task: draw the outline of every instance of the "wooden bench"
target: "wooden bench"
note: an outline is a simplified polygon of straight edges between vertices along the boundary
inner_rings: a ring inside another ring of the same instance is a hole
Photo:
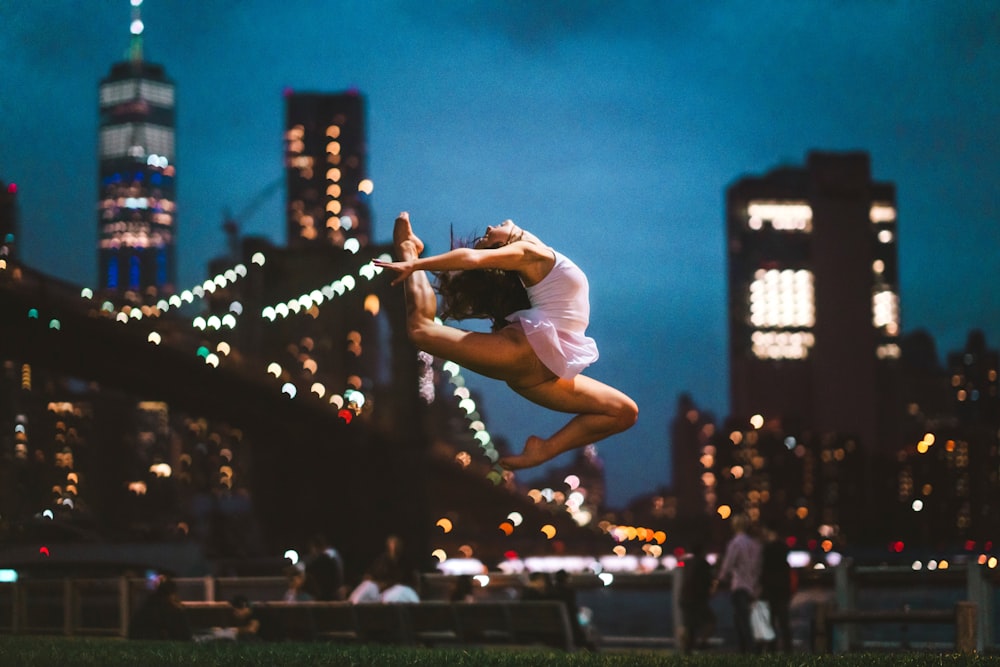
[[[233,607],[227,602],[220,602],[186,601],[182,603],[189,625],[196,632],[213,628],[219,628],[230,627],[234,625]]]
[[[348,602],[262,602],[253,604],[263,623],[270,623],[282,629],[282,636],[292,639],[307,639],[356,642],[433,645],[477,645],[482,644],[541,645],[568,651],[575,649],[572,628],[565,605],[558,601],[504,601],[458,602],[431,601],[395,604],[369,603],[355,605]],[[196,633],[204,633],[213,628],[231,627],[234,623],[230,604],[226,602],[184,602],[189,624]]]
[[[514,642],[514,636],[512,632],[510,616],[510,604],[503,602],[469,602],[467,603],[453,603],[456,614],[457,631],[462,642],[476,644],[493,644],[498,643],[509,644]]]
[[[254,602],[255,617],[261,622],[261,637],[265,639],[282,639],[304,641],[319,639],[350,641],[359,639],[359,625],[353,605],[345,602],[272,602]],[[215,629],[232,627],[236,624],[232,606],[227,602],[186,601],[182,603],[190,626],[196,635],[206,634]]]
[[[816,608],[813,625],[813,648],[816,653],[831,653],[833,649],[833,629],[834,625],[893,623],[904,625],[919,624],[939,624],[952,625],[955,629],[955,651],[962,653],[975,653],[977,638],[977,605],[969,602],[958,602],[953,609],[924,609],[876,610],[841,610],[828,605],[821,605]]]
[[[516,644],[540,644],[567,651],[571,651],[575,648],[572,628],[565,605],[561,602],[537,601],[515,603],[508,607],[510,627]]]
[[[460,643],[464,640],[464,636],[459,625],[460,613],[454,604],[446,602],[427,601],[416,604],[407,605],[406,611],[409,617],[409,622],[413,640],[417,643],[429,646]]]

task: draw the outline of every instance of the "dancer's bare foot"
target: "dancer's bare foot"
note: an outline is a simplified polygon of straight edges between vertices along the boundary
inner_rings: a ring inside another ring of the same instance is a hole
[[[560,453],[552,450],[547,441],[537,436],[528,436],[523,452],[519,455],[503,457],[498,462],[500,466],[507,470],[515,470],[533,467],[549,461]]]
[[[394,245],[399,248],[404,241],[410,241],[414,245],[417,255],[423,252],[424,246],[423,242],[413,233],[408,214],[406,211],[400,213],[395,222],[393,236]]]

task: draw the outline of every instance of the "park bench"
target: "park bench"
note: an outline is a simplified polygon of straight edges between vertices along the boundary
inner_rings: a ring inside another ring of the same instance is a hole
[[[975,603],[959,602],[951,609],[920,609],[874,610],[838,609],[830,605],[817,605],[813,622],[813,648],[816,653],[831,653],[833,649],[833,628],[837,625],[861,624],[865,625],[890,623],[903,625],[926,624],[939,624],[950,625],[955,628],[955,651],[961,653],[970,653],[976,651],[977,625],[977,608]]]
[[[365,603],[334,602],[261,602],[254,605],[261,617],[291,633],[295,639],[426,645],[465,645],[498,644],[517,646],[541,645],[568,651],[574,650],[573,632],[565,605],[558,601],[499,601],[465,602],[428,601],[399,604]],[[183,602],[189,623],[196,633],[204,633],[212,628],[233,626],[232,609],[227,602]]]
[[[407,605],[411,631],[415,642],[428,646],[459,643],[464,638],[459,626],[460,618],[460,612],[453,603],[428,601],[417,604]]]

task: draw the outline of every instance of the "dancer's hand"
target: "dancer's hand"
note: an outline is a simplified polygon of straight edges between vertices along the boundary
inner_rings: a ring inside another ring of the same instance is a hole
[[[398,275],[392,280],[391,285],[396,285],[402,283],[410,275],[414,272],[413,260],[396,261],[390,262],[378,259],[372,261],[375,266],[396,272]]]

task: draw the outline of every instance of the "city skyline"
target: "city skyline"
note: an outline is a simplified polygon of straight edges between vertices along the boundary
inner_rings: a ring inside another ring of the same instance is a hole
[[[463,236],[510,216],[576,260],[589,273],[594,307],[590,331],[602,351],[592,375],[624,389],[640,402],[640,424],[598,448],[607,465],[609,502],[616,505],[670,482],[669,422],[682,392],[720,419],[727,415],[724,187],[740,177],[803,161],[808,150],[869,152],[873,178],[898,186],[902,332],[927,328],[937,341],[939,357],[962,346],[969,329],[983,329],[992,348],[1000,331],[1000,298],[988,286],[1000,268],[1000,234],[991,185],[1000,174],[1000,135],[991,116],[1000,88],[996,9],[983,1],[956,7],[940,1],[907,8],[886,3],[853,3],[836,8],[790,4],[763,8],[739,1],[716,7],[631,2],[615,13],[598,4],[553,3],[530,8],[502,3],[414,7],[379,2],[367,7],[204,3],[196,13],[153,0],[143,3],[147,60],[163,65],[177,86],[178,153],[186,168],[177,183],[179,287],[202,281],[209,259],[224,253],[223,209],[242,210],[282,174],[283,91],[360,91],[367,99],[373,241],[387,242],[395,213],[408,209],[431,250],[445,249],[450,229]],[[63,3],[5,9],[0,42],[4,89],[19,92],[0,101],[0,179],[19,184],[21,258],[35,268],[89,286],[97,283],[92,208],[96,192],[97,84],[128,47],[129,4],[123,2],[82,9]],[[474,376],[491,432],[519,448],[527,434],[555,429],[563,419],[511,397],[507,388]],[[274,195],[240,221],[242,232],[284,242],[284,201]],[[68,61],[60,45],[72,36],[76,57]]]

